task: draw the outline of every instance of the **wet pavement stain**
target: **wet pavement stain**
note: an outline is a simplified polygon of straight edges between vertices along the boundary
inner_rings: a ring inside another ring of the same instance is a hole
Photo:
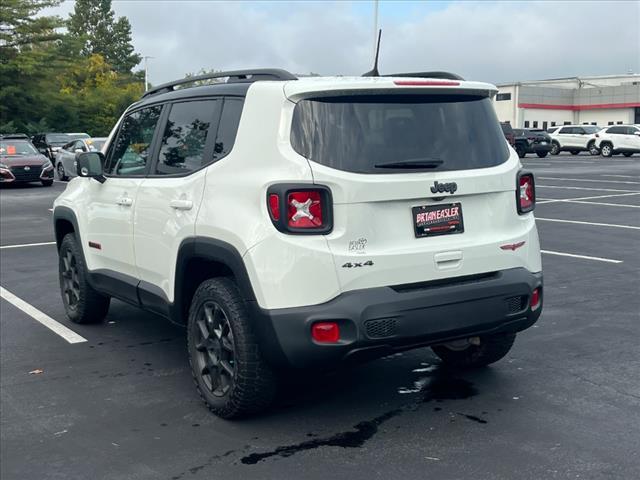
[[[271,451],[260,453],[254,453],[241,458],[241,463],[248,465],[254,465],[261,461],[274,456],[288,457],[300,452],[315,449],[320,447],[329,446],[348,448],[359,448],[377,433],[379,426],[394,417],[402,413],[403,409],[396,409],[385,413],[371,420],[361,422],[355,425],[353,430],[338,433],[326,438],[318,438],[291,445],[281,446]]]
[[[471,382],[460,378],[453,377],[445,370],[438,370],[434,376],[422,387],[421,391],[423,395],[422,402],[449,400],[455,400],[466,399],[476,395],[478,392]]]
[[[457,414],[468,419],[478,423],[485,424],[489,423],[485,420],[479,417],[472,415],[462,413],[458,412]]]

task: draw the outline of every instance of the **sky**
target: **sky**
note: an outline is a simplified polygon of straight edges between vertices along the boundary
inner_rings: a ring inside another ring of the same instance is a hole
[[[480,1],[381,1],[379,5],[378,26],[383,29],[380,53],[379,68],[381,73],[442,70],[455,72],[467,79],[500,83],[572,76],[640,73],[640,1]],[[128,17],[132,25],[133,45],[140,55],[153,57],[148,60],[149,81],[155,85],[206,69],[224,70],[275,67],[301,74],[313,72],[325,75],[358,75],[371,69],[373,60],[374,28],[374,2],[369,0],[325,2],[313,1],[274,2],[262,1],[115,0],[112,5],[116,15]],[[73,9],[73,1],[67,1],[45,13],[66,17]]]

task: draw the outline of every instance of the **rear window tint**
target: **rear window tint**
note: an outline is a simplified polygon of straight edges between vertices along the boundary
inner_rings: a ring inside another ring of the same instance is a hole
[[[490,98],[465,95],[396,95],[360,95],[306,99],[299,101],[294,110],[291,139],[294,150],[311,161],[340,170],[359,173],[405,173],[423,168],[408,169],[393,169],[375,166],[396,162],[430,162],[438,165],[428,170],[446,171],[493,167],[506,161],[509,151]]]

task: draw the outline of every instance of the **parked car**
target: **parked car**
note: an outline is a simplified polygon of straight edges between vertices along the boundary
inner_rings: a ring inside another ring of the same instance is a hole
[[[64,133],[41,133],[34,135],[32,141],[33,145],[37,148],[39,152],[46,156],[53,162],[55,159],[55,155],[60,148],[73,139]]]
[[[106,137],[100,137],[96,138],[91,138],[74,140],[65,145],[57,152],[54,164],[60,180],[66,181],[70,178],[76,176],[76,157],[78,153],[93,151],[100,151],[106,141]]]
[[[603,157],[610,157],[616,154],[621,153],[628,157],[636,153],[640,153],[640,126],[636,125],[615,125],[604,129],[596,134],[596,145]]]
[[[533,173],[521,170],[520,160],[504,139],[491,99],[497,87],[438,72],[368,78],[356,77],[299,78],[279,69],[208,74],[154,87],[127,110],[108,138],[103,152],[80,153],[77,158],[79,175],[55,201],[53,215],[62,299],[67,316],[76,323],[101,322],[107,314],[113,296],[187,325],[187,345],[194,382],[203,400],[218,416],[230,418],[258,411],[269,405],[275,394],[276,372],[288,369],[325,369],[429,345],[447,366],[476,367],[496,362],[508,353],[518,332],[532,326],[541,314],[543,292],[539,241],[534,217],[535,185]],[[227,77],[227,82],[175,89],[198,80]]]
[[[500,125],[504,135],[510,145],[515,148],[515,137],[513,129],[509,122],[500,122]]]
[[[23,139],[13,139],[4,137],[0,139],[0,183],[18,183],[41,182],[43,186],[51,186],[53,183],[53,167],[49,159],[37,151],[30,141]]]
[[[599,151],[596,146],[596,139],[595,135],[601,128],[596,126],[586,125],[567,125],[561,127],[551,134],[552,148],[550,154],[556,155],[563,151],[569,151],[572,155],[576,155],[583,151],[587,151],[592,155],[598,155]]]
[[[0,134],[0,140],[6,139],[7,140],[13,140],[17,139],[30,141],[30,137],[28,135],[19,133],[14,133],[12,134]]]
[[[534,153],[539,157],[544,159],[551,150],[551,138],[545,131],[522,129],[513,129],[516,144],[515,149],[520,158],[524,158],[527,153]]]

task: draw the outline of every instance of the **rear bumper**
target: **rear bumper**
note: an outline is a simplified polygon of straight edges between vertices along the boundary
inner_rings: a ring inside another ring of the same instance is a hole
[[[542,274],[530,272],[523,268],[514,268],[489,274],[418,284],[357,290],[343,293],[331,301],[315,306],[270,310],[262,309],[254,303],[250,305],[256,320],[255,325],[267,360],[277,367],[312,368],[330,368],[344,362],[371,359],[397,351],[426,346],[466,337],[502,332],[516,332],[526,329],[536,322],[542,310],[542,303],[533,311],[528,307],[532,290],[542,286]],[[320,344],[311,339],[311,325],[317,321],[336,321],[340,328],[340,342],[333,344]]]

